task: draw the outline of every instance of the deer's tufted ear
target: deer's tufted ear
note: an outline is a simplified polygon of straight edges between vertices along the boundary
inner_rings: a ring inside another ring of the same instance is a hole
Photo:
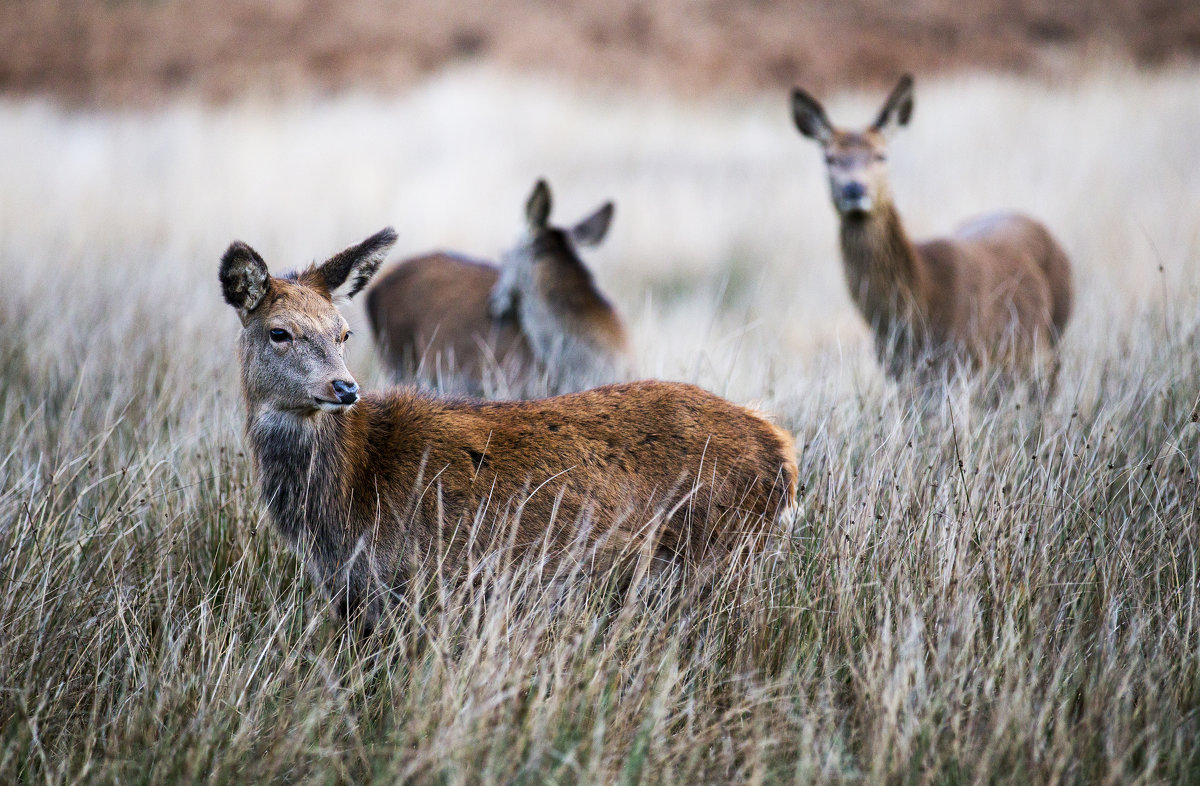
[[[552,204],[551,194],[547,182],[543,179],[539,179],[527,201],[526,208],[526,218],[528,226],[531,231],[536,231],[547,227]]]
[[[302,283],[323,290],[331,299],[341,297],[350,298],[362,291],[380,267],[397,238],[396,230],[387,227],[358,244],[345,249],[318,266],[304,272],[299,278]]]
[[[823,144],[829,140],[833,133],[833,128],[821,104],[801,88],[797,87],[792,90],[791,99],[793,118],[797,128],[801,134]]]
[[[914,82],[913,77],[909,74],[904,74],[885,102],[872,128],[877,131],[885,133],[908,123],[912,116],[914,105],[914,98],[913,94]]]
[[[608,233],[615,210],[615,205],[611,201],[606,203],[590,215],[582,220],[570,229],[570,236],[577,245],[584,247],[592,247],[600,244]]]
[[[223,296],[227,303],[237,309],[242,320],[264,300],[270,286],[270,277],[266,264],[259,254],[246,244],[239,240],[231,244],[223,256],[220,264],[219,275]]]

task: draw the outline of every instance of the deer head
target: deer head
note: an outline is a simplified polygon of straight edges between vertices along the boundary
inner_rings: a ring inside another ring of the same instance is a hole
[[[520,242],[503,256],[501,281],[493,291],[489,301],[489,311],[494,318],[511,314],[523,292],[526,297],[536,292],[545,298],[553,299],[556,293],[569,292],[580,282],[591,288],[591,275],[576,252],[579,247],[593,247],[600,244],[608,232],[615,210],[613,202],[607,202],[573,226],[564,229],[549,223],[552,201],[549,187],[545,180],[538,180],[526,204],[526,230]]]
[[[325,412],[342,412],[358,400],[358,386],[347,369],[343,350],[351,331],[335,304],[335,298],[349,298],[361,291],[381,265],[397,234],[389,227],[326,260],[299,273],[273,277],[260,255],[242,241],[231,244],[221,260],[219,275],[225,300],[237,310],[242,324],[239,346],[243,391],[252,414],[269,411],[280,411],[303,415]]]
[[[891,200],[887,169],[887,145],[892,132],[910,121],[913,110],[913,77],[904,75],[885,102],[876,119],[868,128],[860,131],[843,130],[834,126],[829,120],[822,105],[802,89],[796,87],[791,95],[794,120],[801,134],[816,141],[824,151],[833,202],[839,213],[845,218],[863,218]]]

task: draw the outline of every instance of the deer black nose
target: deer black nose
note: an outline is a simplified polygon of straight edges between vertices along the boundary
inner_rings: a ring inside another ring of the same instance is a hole
[[[355,381],[338,380],[334,380],[331,385],[341,404],[350,405],[356,402],[358,397],[358,386]]]
[[[858,182],[851,182],[842,187],[842,197],[844,201],[851,202],[858,201],[864,198],[867,193],[863,184]]]

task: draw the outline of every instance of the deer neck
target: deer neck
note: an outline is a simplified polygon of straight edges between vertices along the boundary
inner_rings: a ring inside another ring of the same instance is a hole
[[[885,333],[895,326],[905,326],[924,317],[925,272],[920,257],[904,229],[899,215],[893,203],[889,201],[865,216],[843,216],[841,222],[841,244],[847,280],[851,296],[867,320],[878,333]]]
[[[352,464],[349,460],[351,435],[357,432],[362,413],[356,407],[341,413],[300,414],[275,410],[249,411],[246,431],[259,478],[260,490],[272,520],[286,538],[300,551],[342,541],[338,534],[349,518],[352,500],[347,480]]]
[[[586,320],[597,309],[608,305],[595,289],[590,273],[578,266],[556,261],[553,267],[547,264],[540,266],[529,284],[529,290],[521,299],[521,313],[522,325],[535,352],[543,362],[550,362],[562,349],[563,342],[570,339],[586,337]]]

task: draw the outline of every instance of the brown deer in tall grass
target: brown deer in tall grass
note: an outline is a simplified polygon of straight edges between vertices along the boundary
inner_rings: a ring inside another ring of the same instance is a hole
[[[518,245],[503,255],[500,267],[441,251],[406,260],[387,272],[367,293],[366,308],[374,334],[386,363],[399,381],[417,381],[445,392],[496,393],[501,397],[526,397],[575,391],[632,378],[633,363],[629,340],[619,315],[597,287],[576,249],[598,245],[607,233],[615,209],[610,201],[568,230],[550,224],[551,194],[546,181],[538,181],[526,205],[527,230]]]
[[[241,242],[232,243],[221,260],[219,276],[225,300],[237,310],[242,325],[238,353],[248,441],[271,520],[346,615],[359,613],[368,628],[378,619],[384,594],[421,569],[436,564],[461,572],[472,560],[503,553],[514,559],[540,559],[546,572],[583,564],[590,571],[621,570],[630,558],[644,565],[684,564],[710,568],[734,550],[759,547],[770,536],[783,509],[794,501],[797,472],[791,436],[751,411],[689,385],[645,380],[534,401],[486,402],[473,399],[443,399],[409,387],[362,395],[343,358],[348,328],[333,300],[363,290],[396,238],[387,229],[300,273],[274,277],[259,254]]]
[[[913,112],[913,79],[906,74],[888,97],[872,126],[858,132],[833,127],[820,103],[798,87],[791,96],[795,123],[802,134],[817,141],[824,150],[833,202],[840,216],[840,242],[850,294],[873,331],[880,360],[896,379],[914,373],[922,381],[954,364],[994,370],[1005,380],[1035,377],[1039,370],[1048,370],[1048,390],[1053,390],[1058,364],[1058,343],[1072,310],[1071,268],[1064,251],[1041,222],[1019,214],[992,214],[966,223],[952,236],[920,242],[909,240],[888,184],[887,150],[890,133],[909,122]]]

